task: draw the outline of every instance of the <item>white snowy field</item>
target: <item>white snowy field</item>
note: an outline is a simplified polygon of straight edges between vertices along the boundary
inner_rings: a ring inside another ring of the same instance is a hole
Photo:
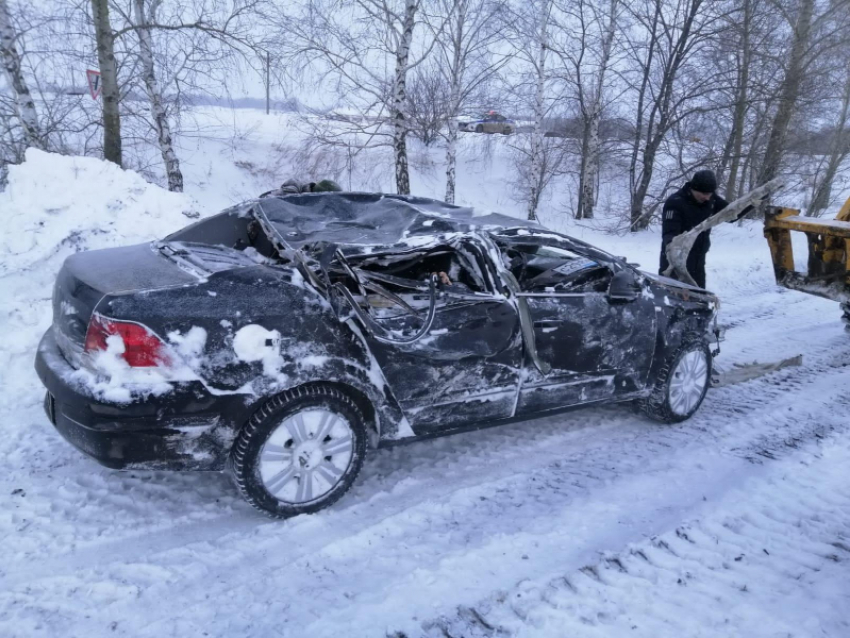
[[[678,426],[659,426],[623,406],[587,409],[560,416],[373,452],[352,491],[327,511],[282,522],[266,519],[242,501],[226,476],[206,473],[117,472],[101,468],[62,440],[41,411],[43,392],[32,366],[38,340],[51,321],[51,285],[63,259],[76,250],[127,244],[165,235],[192,220],[278,185],[297,167],[286,117],[239,113],[239,135],[181,141],[188,193],[176,196],[101,161],[34,154],[11,174],[10,187],[0,195],[0,331],[5,337],[0,348],[0,637],[140,637],[523,636],[553,638],[850,637],[850,335],[844,331],[837,304],[777,288],[760,225],[725,226],[714,233],[708,271],[709,287],[721,297],[720,321],[728,330],[717,365],[728,371],[735,363],[770,362],[802,354],[804,363],[751,381],[713,389],[696,417]],[[508,197],[509,165],[504,159],[505,139],[491,140],[489,149],[467,147],[458,190],[460,202],[520,216],[523,210]],[[559,218],[557,192],[542,215],[551,225],[655,271],[659,240],[658,230],[618,238]],[[440,198],[443,177],[424,154],[414,165],[414,192]],[[386,166],[358,166],[352,178],[369,187],[392,187]],[[209,120],[226,120],[230,112],[209,110]]]

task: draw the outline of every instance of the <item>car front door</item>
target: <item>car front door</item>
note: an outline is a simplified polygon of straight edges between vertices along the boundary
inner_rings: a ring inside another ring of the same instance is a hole
[[[656,320],[654,302],[638,290],[627,299],[613,297],[608,293],[615,273],[629,267],[607,260],[601,251],[588,253],[579,245],[552,236],[534,240],[518,239],[504,247],[505,257],[519,286],[518,297],[526,303],[532,326],[533,347],[542,366],[531,366],[520,390],[517,408],[518,414],[539,412],[582,403],[623,398],[633,395],[645,387],[655,347]]]

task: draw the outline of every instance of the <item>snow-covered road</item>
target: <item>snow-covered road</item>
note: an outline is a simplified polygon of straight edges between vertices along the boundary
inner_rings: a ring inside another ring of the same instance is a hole
[[[21,390],[34,381],[26,345],[44,326],[35,301],[48,294],[34,289],[30,306],[8,304],[4,324],[16,331],[16,345],[4,354],[0,491],[0,637],[81,637],[391,636],[760,637],[850,636],[850,437],[850,336],[843,330],[837,305],[773,287],[759,230],[729,228],[714,242],[709,277],[722,300],[721,319],[727,330],[720,366],[803,355],[803,364],[752,381],[714,389],[695,418],[676,426],[658,426],[622,406],[587,409],[560,416],[379,451],[371,455],[351,493],[327,511],[282,522],[268,520],[243,503],[227,478],[218,474],[120,473],[101,468],[71,448],[54,432],[41,411],[39,387]],[[610,250],[651,260],[657,237],[593,237]],[[20,290],[23,280],[11,275],[0,279],[5,291]]]

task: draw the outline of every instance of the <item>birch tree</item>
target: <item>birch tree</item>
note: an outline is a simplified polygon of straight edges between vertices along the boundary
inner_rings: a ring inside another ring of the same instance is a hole
[[[545,93],[547,74],[546,65],[548,54],[550,21],[553,8],[552,3],[548,0],[542,0],[537,8],[539,12],[537,38],[533,45],[536,55],[533,66],[534,70],[535,88],[533,111],[534,119],[534,127],[531,138],[530,167],[530,188],[528,210],[528,220],[537,221],[537,212],[543,188],[543,120],[545,116]]]
[[[600,134],[600,124],[606,102],[606,84],[612,72],[612,61],[615,55],[615,38],[623,9],[622,0],[578,0],[565,4],[562,10],[571,24],[575,25],[571,30],[575,35],[566,39],[566,47],[555,50],[565,68],[564,82],[570,86],[578,107],[581,124],[579,162],[579,186],[575,218],[580,219],[593,217],[597,194],[596,187],[599,174],[602,149]]]
[[[45,148],[45,139],[40,127],[36,107],[27,82],[23,75],[22,62],[16,44],[18,37],[13,24],[7,0],[0,0],[0,56],[8,82],[15,96],[16,111],[25,135],[27,145],[38,148]]]
[[[809,50],[815,4],[815,0],[800,0],[799,9],[793,23],[792,45],[785,74],[782,81],[778,105],[771,127],[764,158],[758,180],[760,184],[777,177],[785,149],[788,127],[794,112],[803,82],[807,56]]]
[[[111,12],[109,24],[102,24],[103,29],[109,28],[107,40],[112,45],[111,58],[116,67],[116,118],[130,116],[153,129],[155,141],[164,164],[168,187],[172,191],[183,191],[183,177],[174,143],[174,114],[178,107],[181,93],[186,87],[207,93],[217,80],[223,84],[226,71],[234,71],[232,61],[235,55],[243,52],[245,59],[256,60],[253,19],[259,15],[263,0],[237,0],[224,4],[211,0],[112,0],[107,9]],[[135,112],[133,101],[121,99],[138,91],[147,95],[150,118]],[[101,65],[105,115],[112,102],[107,97],[107,82]],[[104,117],[104,129],[108,130],[108,119]],[[96,26],[100,16],[94,15]]]
[[[437,43],[437,63],[448,91],[445,125],[446,159],[446,182],[445,201],[451,203],[455,202],[458,130],[456,119],[473,104],[481,101],[479,91],[507,61],[506,56],[497,54],[494,49],[504,28],[505,4],[499,0],[440,0],[438,17],[429,23]]]
[[[158,143],[165,167],[169,191],[183,192],[183,177],[173,143],[171,130],[166,111],[163,95],[157,80],[150,24],[156,23],[156,14],[162,0],[153,0],[146,9],[146,0],[133,0],[136,32],[139,40],[139,55],[143,80],[150,104],[152,117],[157,136]]]
[[[509,21],[508,33],[513,54],[520,62],[525,71],[521,72],[519,86],[513,89],[527,100],[534,122],[527,148],[519,148],[520,155],[527,164],[520,172],[523,178],[523,199],[527,206],[526,211],[528,220],[534,221],[538,220],[538,209],[545,186],[551,176],[545,173],[547,147],[544,138],[544,122],[551,104],[549,63],[554,0],[533,0],[528,2],[518,2],[513,6]]]
[[[638,33],[629,44],[638,70],[637,81],[633,83],[636,116],[629,168],[631,229],[635,231],[648,226],[651,210],[645,210],[645,202],[653,177],[660,150],[668,134],[680,121],[693,113],[705,111],[705,98],[717,87],[718,70],[699,66],[696,59],[703,45],[718,35],[715,17],[706,13],[704,0],[649,0],[644,4],[630,7],[630,14],[639,26]]]
[[[339,110],[331,116],[334,126],[332,131],[321,123],[309,122],[316,127],[311,132],[330,145],[345,147],[356,137],[359,148],[383,146],[392,149],[396,189],[399,194],[410,194],[410,179],[407,146],[408,125],[406,84],[409,72],[425,59],[435,45],[433,39],[413,55],[414,33],[420,17],[421,0],[305,0],[299,17],[287,22],[286,37],[280,41],[279,49],[287,51],[290,64],[300,68],[303,74],[317,79],[325,86],[333,86],[346,113]]]

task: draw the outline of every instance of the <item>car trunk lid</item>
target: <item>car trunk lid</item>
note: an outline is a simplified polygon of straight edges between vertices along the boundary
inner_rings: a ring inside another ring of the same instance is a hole
[[[57,277],[53,294],[53,318],[54,334],[61,352],[72,365],[79,368],[85,341],[86,333],[92,314],[103,297],[110,294],[190,284],[198,281],[198,276],[181,267],[163,254],[156,245],[147,243],[133,246],[92,251],[74,254],[66,260]]]

